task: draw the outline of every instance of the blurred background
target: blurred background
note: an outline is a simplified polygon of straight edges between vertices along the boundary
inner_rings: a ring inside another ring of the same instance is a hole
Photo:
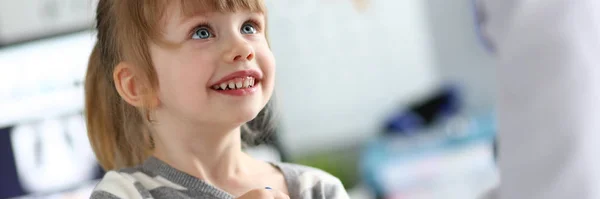
[[[481,198],[500,184],[496,167],[493,95],[494,85],[493,48],[479,29],[485,24],[485,13],[478,9],[476,0],[278,0],[268,2],[271,46],[277,60],[276,96],[282,122],[275,136],[259,146],[247,149],[250,154],[266,160],[298,163],[320,168],[340,178],[352,198],[362,199],[439,198]],[[0,198],[87,198],[103,173],[97,164],[88,142],[83,117],[83,80],[89,55],[94,43],[93,21],[96,0],[30,0],[18,1],[0,0]]]

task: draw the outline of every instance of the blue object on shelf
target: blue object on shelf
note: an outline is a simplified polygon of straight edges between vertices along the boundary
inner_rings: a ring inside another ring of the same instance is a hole
[[[386,127],[384,131],[389,134],[412,134],[420,129],[435,123],[443,121],[457,114],[462,108],[461,104],[462,102],[459,87],[449,84],[443,87],[435,94],[419,103],[409,106],[406,110],[391,116],[389,120],[386,123]]]
[[[445,151],[449,151],[466,147],[480,143],[489,143],[490,149],[495,138],[495,119],[494,114],[492,111],[483,114],[468,118],[455,117],[449,118],[446,122],[431,128],[426,129],[427,133],[420,133],[415,136],[404,136],[386,135],[368,142],[362,151],[359,163],[359,167],[363,178],[369,186],[379,194],[385,195],[390,190],[386,190],[387,185],[379,178],[382,176],[382,168],[399,163],[408,163],[425,159]]]

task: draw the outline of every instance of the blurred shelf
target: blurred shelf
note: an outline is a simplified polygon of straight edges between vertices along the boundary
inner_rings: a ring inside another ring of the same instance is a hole
[[[47,118],[77,113],[83,110],[84,96],[82,83],[87,67],[88,59],[95,42],[94,33],[90,31],[76,33],[29,42],[17,45],[8,46],[0,49],[0,67],[2,71],[0,75],[0,128]]]
[[[83,111],[84,101],[84,94],[82,86],[78,86],[70,89],[61,90],[54,92],[34,96],[19,100],[0,101],[0,128],[2,128],[16,124],[60,116],[77,113]]]

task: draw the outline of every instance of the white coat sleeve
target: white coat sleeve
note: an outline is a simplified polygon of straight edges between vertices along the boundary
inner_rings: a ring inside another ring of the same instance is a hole
[[[498,117],[499,163],[502,180],[498,195],[503,199],[563,199],[567,198],[588,199],[600,199],[600,0],[486,0],[488,13],[488,32],[496,46],[498,62],[497,69],[497,103]]]

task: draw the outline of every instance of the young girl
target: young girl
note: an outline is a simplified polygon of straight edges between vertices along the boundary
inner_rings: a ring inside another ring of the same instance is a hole
[[[85,83],[88,135],[99,162],[108,172],[92,193],[91,198],[242,198],[250,199],[267,198],[349,198],[338,179],[320,170],[303,166],[281,163],[268,163],[257,160],[242,152],[242,137],[252,137],[252,130],[264,130],[264,124],[269,122],[269,103],[274,87],[275,62],[267,40],[267,21],[263,0],[100,0],[97,10],[97,42],[92,53]]]

